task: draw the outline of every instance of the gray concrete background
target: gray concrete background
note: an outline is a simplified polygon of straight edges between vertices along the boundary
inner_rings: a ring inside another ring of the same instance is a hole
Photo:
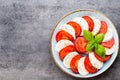
[[[86,79],[78,79],[70,76],[62,72],[55,64],[51,56],[50,55],[49,48],[50,42],[49,44],[49,39],[51,32],[52,29],[55,24],[62,16],[70,11],[77,9],[92,9],[100,11],[110,18],[111,20],[115,25],[118,31],[118,32],[120,36],[120,0],[0,0],[0,80],[120,80],[120,51],[117,58],[112,66],[104,73],[94,78]]]

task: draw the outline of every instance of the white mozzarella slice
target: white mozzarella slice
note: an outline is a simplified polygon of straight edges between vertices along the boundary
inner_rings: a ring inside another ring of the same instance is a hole
[[[105,42],[111,40],[113,36],[112,29],[110,28],[109,27],[104,37],[103,42]]]
[[[99,61],[94,55],[94,52],[90,52],[92,53],[89,53],[89,57],[90,61],[93,66],[94,67],[98,69],[101,69],[103,66],[103,62]]]
[[[105,48],[106,52],[106,55],[111,55],[115,50],[115,45],[114,45],[109,49],[110,48]]]
[[[65,57],[63,61],[63,63],[66,68],[70,68],[70,63],[73,57],[79,54],[76,52],[71,52],[66,56]]]
[[[100,19],[99,21],[97,18],[90,16],[92,19],[94,23],[94,27],[92,33],[95,35],[99,32],[101,25]]]
[[[80,25],[82,30],[81,35],[83,35],[83,31],[86,30],[88,30],[89,29],[88,24],[84,18],[80,17],[77,18],[76,17],[73,21],[79,24]]]
[[[75,40],[75,32],[74,28],[70,25],[66,24],[62,24],[64,25],[61,25],[61,30],[63,30],[67,32],[71,35],[72,35]]]
[[[61,40],[57,42],[56,47],[56,51],[58,52],[67,46],[72,45],[74,44],[69,40]]]
[[[80,58],[80,60],[78,62],[78,72],[82,75],[87,75],[89,72],[85,69],[84,60],[85,62],[85,57],[84,57]]]

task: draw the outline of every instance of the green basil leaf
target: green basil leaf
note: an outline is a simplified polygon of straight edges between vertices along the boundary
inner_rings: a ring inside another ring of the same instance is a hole
[[[90,41],[87,45],[86,47],[86,51],[90,52],[93,51],[94,47],[94,43]]]
[[[88,30],[84,30],[83,34],[85,39],[88,41],[90,41],[94,39],[94,35],[89,31]]]
[[[95,42],[97,43],[101,43],[102,42],[104,38],[104,34],[102,33],[103,34],[99,34],[95,36]]]
[[[89,41],[89,43],[94,44],[95,42],[94,38],[93,40]]]
[[[95,50],[96,54],[97,54],[103,58],[105,57],[106,50],[105,49],[103,46],[98,44],[97,48],[95,48]]]
[[[98,48],[98,44],[96,42],[94,45],[96,49]]]

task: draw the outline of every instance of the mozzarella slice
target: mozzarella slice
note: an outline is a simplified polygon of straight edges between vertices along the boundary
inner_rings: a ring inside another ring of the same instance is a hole
[[[82,75],[87,75],[89,72],[85,69],[84,60],[85,62],[85,57],[84,57],[80,58],[80,59],[78,63],[78,72]]]
[[[61,24],[61,30],[63,30],[67,32],[71,35],[72,35],[75,40],[75,31],[73,27],[67,24],[63,24],[62,26]]]
[[[81,35],[83,35],[83,31],[86,30],[88,30],[89,29],[88,24],[84,18],[79,17],[77,18],[73,19],[75,20],[71,20],[79,24],[80,25],[82,30]]]
[[[94,67],[98,69],[101,69],[103,66],[103,62],[99,61],[94,55],[94,52],[90,52],[92,53],[89,53],[89,57],[90,61],[93,66]]]
[[[114,45],[109,49],[110,48],[105,48],[106,52],[106,55],[111,55],[115,50],[115,45]]]
[[[67,46],[72,45],[74,44],[69,40],[61,40],[57,42],[56,47],[56,51],[58,52]]]
[[[64,58],[63,63],[66,68],[70,68],[70,63],[73,57],[79,54],[76,52],[71,52]]]
[[[101,26],[101,23],[97,18],[90,16],[92,19],[94,23],[94,27],[92,32],[95,36],[99,31]]]
[[[105,42],[111,40],[113,36],[112,29],[110,28],[108,28],[108,30],[105,35],[104,38],[103,42]]]

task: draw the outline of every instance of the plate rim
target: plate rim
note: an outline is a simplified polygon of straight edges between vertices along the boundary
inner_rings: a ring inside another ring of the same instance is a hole
[[[108,70],[110,67],[114,62],[118,55],[119,47],[120,44],[119,41],[120,43],[118,33],[116,28],[112,21],[105,15],[102,13],[96,10],[88,9],[76,9],[78,10],[74,10],[69,12],[64,15],[59,19],[57,21],[55,24],[55,25],[52,29],[50,37],[50,55],[52,56],[53,60],[57,67],[59,67],[59,69],[63,71],[65,73],[71,76],[78,78],[90,78],[95,77],[102,74],[102,73],[106,72],[106,70]],[[96,75],[87,77],[83,76],[82,77],[78,76],[75,76],[71,74],[68,72],[67,72],[60,67],[59,64],[55,59],[53,55],[52,46],[52,37],[57,26],[63,19],[72,14],[77,12],[81,12],[82,11],[86,11],[93,12],[97,14],[99,14],[103,16],[108,19],[109,19],[110,22],[113,26],[117,34],[118,40],[118,47],[117,45],[118,50],[117,48],[115,52],[117,53],[114,60],[113,61],[109,66],[109,67],[101,73]]]

